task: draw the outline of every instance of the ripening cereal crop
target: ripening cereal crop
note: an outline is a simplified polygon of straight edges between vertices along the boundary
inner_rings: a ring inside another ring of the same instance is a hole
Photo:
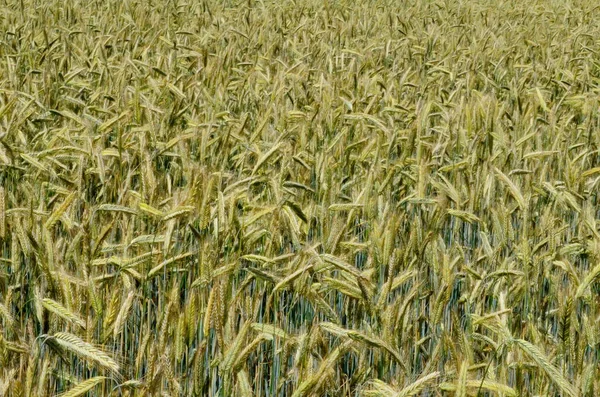
[[[522,0],[281,0],[7,0],[0,4],[0,396],[28,397],[125,396],[289,397],[530,396],[594,397],[600,395],[600,7],[587,0]]]

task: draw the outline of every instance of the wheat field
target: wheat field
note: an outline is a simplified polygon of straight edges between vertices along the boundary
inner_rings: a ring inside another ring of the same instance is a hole
[[[600,7],[584,0],[366,0],[357,2],[346,0],[147,0],[3,0],[0,11],[0,396],[241,396],[371,396],[535,396],[594,397],[600,395],[600,209],[598,198],[600,179]]]

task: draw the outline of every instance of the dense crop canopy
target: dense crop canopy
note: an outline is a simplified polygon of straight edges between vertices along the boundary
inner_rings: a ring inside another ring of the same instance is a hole
[[[294,0],[195,1],[169,0],[6,0],[0,6],[0,395],[17,396],[583,396],[599,396],[600,243],[598,190],[600,182],[600,10],[592,1]]]

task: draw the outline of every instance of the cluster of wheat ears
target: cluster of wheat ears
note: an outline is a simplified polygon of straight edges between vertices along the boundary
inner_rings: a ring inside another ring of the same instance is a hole
[[[392,0],[246,0],[242,1],[126,0],[4,0],[0,6],[0,390],[2,396],[445,396],[600,396],[600,245],[598,192],[600,181],[600,10],[592,1]]]

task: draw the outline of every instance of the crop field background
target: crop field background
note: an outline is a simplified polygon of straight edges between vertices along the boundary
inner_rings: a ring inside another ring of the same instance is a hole
[[[598,191],[600,182],[600,9],[593,1],[509,0],[325,1],[3,0],[0,6],[0,396],[403,396],[600,396],[600,244]]]

